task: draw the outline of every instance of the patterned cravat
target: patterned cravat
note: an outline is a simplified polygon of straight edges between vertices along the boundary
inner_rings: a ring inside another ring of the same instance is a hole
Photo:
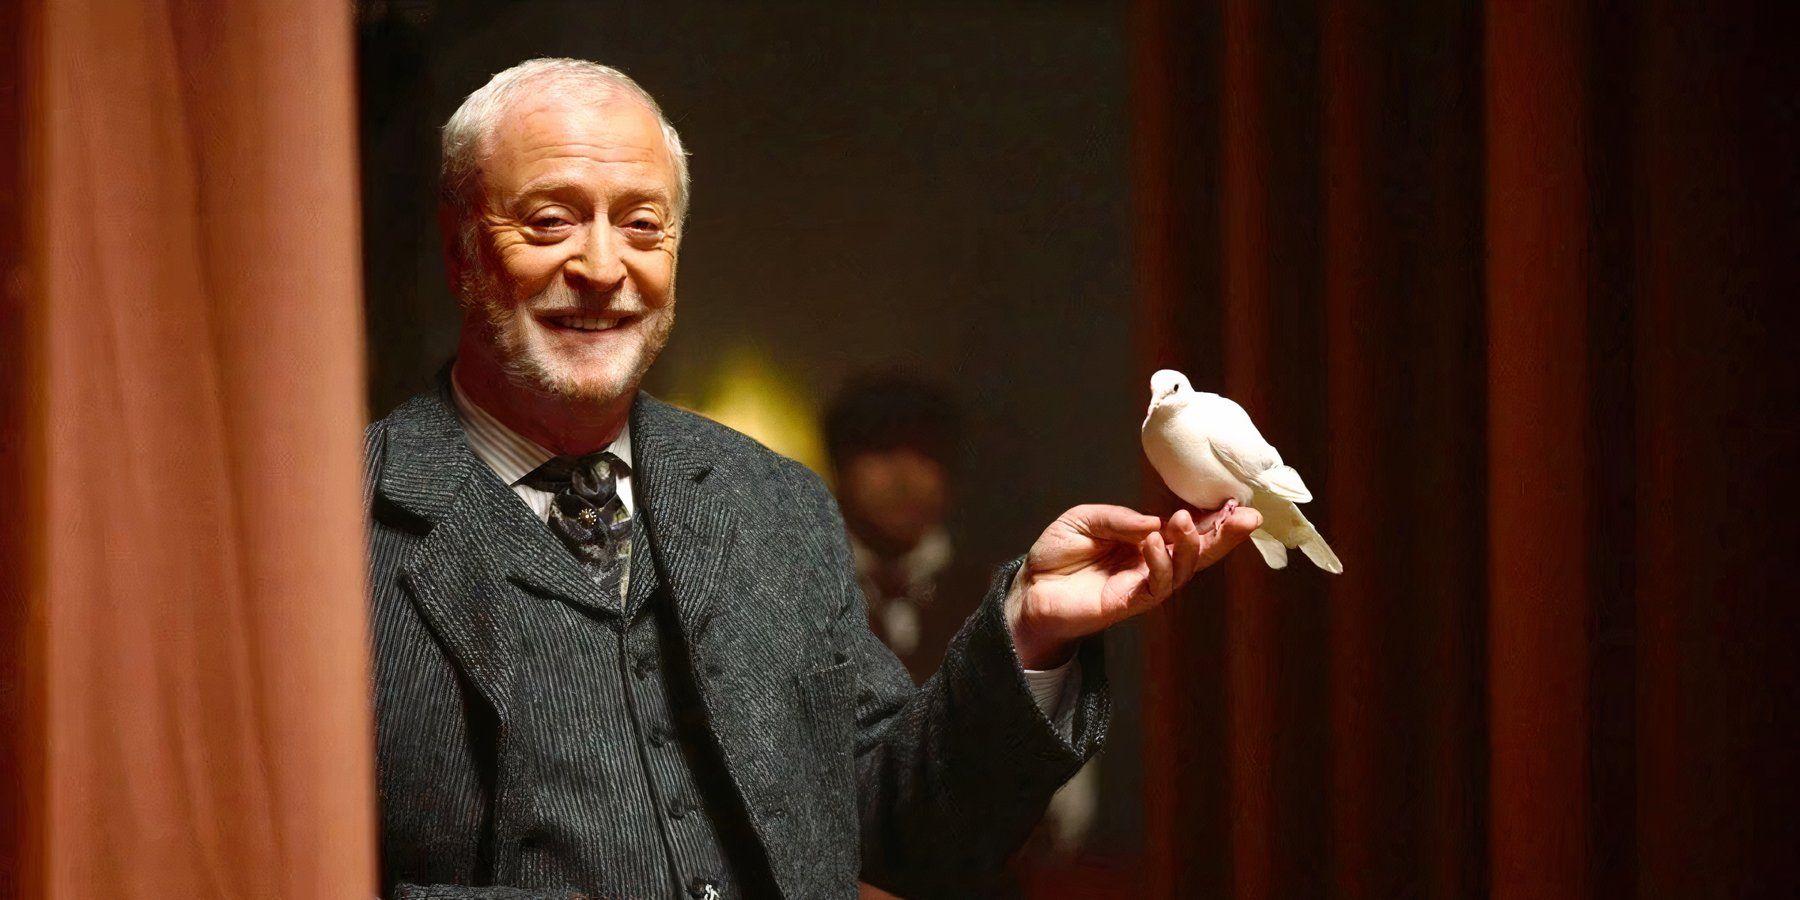
[[[578,458],[554,457],[520,479],[526,486],[555,494],[549,508],[548,525],[600,581],[611,582],[623,573],[617,564],[624,559],[630,548],[630,517],[616,489],[617,474],[626,470],[623,461],[610,452],[602,451]]]

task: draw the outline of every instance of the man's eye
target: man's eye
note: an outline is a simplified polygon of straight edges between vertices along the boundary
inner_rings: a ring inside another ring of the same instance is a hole
[[[638,219],[630,222],[627,226],[631,230],[647,234],[653,234],[661,231],[661,225],[657,221],[648,219]]]
[[[568,220],[558,216],[543,216],[532,220],[531,225],[536,228],[543,229],[550,229],[562,227],[571,224]]]

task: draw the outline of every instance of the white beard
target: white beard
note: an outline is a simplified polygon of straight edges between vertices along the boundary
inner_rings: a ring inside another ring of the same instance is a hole
[[[673,307],[647,313],[643,324],[658,329],[645,333],[626,360],[617,356],[582,359],[561,355],[548,346],[547,336],[528,310],[537,309],[593,308],[596,304],[578,294],[561,279],[554,279],[542,292],[522,303],[510,303],[505,287],[476,252],[464,257],[471,261],[458,289],[464,305],[483,317],[486,340],[510,381],[526,389],[587,404],[605,404],[635,390],[664,345],[673,323]],[[638,311],[647,308],[635,290],[626,284],[612,305]]]

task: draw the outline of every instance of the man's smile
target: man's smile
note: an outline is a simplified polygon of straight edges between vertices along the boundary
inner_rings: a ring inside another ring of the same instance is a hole
[[[551,330],[559,332],[580,333],[591,333],[608,331],[634,322],[637,317],[628,315],[580,313],[582,314],[541,314],[534,317]]]

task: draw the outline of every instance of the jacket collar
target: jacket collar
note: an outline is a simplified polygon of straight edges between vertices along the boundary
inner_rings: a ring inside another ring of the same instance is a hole
[[[381,465],[376,478],[376,494],[422,523],[427,530],[444,520],[479,461],[472,453],[448,395],[447,367],[439,377],[436,389],[413,397],[388,416]]]
[[[728,498],[730,474],[714,444],[688,414],[639,391],[629,414],[636,518],[644,526],[660,580],[674,596],[680,621],[691,642],[702,632],[713,611],[720,574],[726,570],[736,538],[737,522]],[[445,522],[458,508],[458,498],[485,466],[472,452],[451,398],[447,367],[438,379],[437,388],[407,401],[389,417],[383,461],[375,482],[378,496],[406,513],[428,532]],[[545,529],[542,541],[530,540],[507,555],[511,576],[538,591],[577,600],[592,592],[585,575],[571,559],[563,566],[562,549]],[[556,565],[532,558],[532,550],[556,556]]]

